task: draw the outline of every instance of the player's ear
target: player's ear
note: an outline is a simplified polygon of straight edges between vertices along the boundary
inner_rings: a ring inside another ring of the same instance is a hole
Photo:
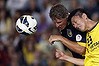
[[[82,15],[82,18],[86,20],[87,18],[87,16],[84,12]]]

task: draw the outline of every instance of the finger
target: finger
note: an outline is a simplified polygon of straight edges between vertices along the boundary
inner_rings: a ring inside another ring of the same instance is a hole
[[[64,54],[61,50],[57,49],[56,48],[56,52],[58,52],[62,57]]]
[[[64,60],[64,58],[62,57],[58,58],[61,60]]]
[[[50,36],[49,41],[51,44],[52,42],[52,40]]]
[[[60,57],[59,56],[57,52],[56,53],[56,58]]]
[[[55,50],[60,53],[62,52],[58,49]]]
[[[56,58],[59,58],[61,56],[57,51],[56,54]]]
[[[52,34],[49,39],[49,42],[52,43],[53,42],[52,39],[53,39],[52,36]]]

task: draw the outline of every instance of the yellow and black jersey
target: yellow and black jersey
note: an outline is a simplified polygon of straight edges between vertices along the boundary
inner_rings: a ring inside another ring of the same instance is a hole
[[[72,24],[70,24],[66,26],[65,29],[64,28],[61,32],[61,35],[68,39],[72,41],[79,42],[77,43],[81,45],[84,44],[85,46],[86,40],[86,32],[83,32],[79,31],[72,26]],[[71,52],[73,56],[73,57],[78,58],[83,58],[85,57],[81,57],[83,56],[79,54],[75,52],[74,52],[68,48]],[[67,47],[65,46],[64,46],[65,48]]]
[[[92,30],[87,33],[86,40],[86,49],[85,60],[84,64],[85,62],[85,66],[99,66],[99,23],[97,23]]]

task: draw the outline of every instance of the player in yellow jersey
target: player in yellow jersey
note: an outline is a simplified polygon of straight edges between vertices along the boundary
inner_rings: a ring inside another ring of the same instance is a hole
[[[78,8],[80,9],[77,9],[71,12],[68,18],[68,20],[70,20],[71,21],[73,26],[78,30],[79,30],[83,32],[87,32],[86,39],[86,44],[85,47],[87,48],[80,51],[85,51],[85,59],[80,59],[74,58],[64,54],[64,53],[59,50],[56,50],[56,57],[59,59],[68,61],[78,65],[91,66],[99,66],[99,23],[94,21],[89,18],[87,14],[86,14],[84,9]],[[52,40],[50,41],[54,41],[56,40]]]

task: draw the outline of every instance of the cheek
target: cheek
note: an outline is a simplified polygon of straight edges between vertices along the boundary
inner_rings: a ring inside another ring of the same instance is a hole
[[[67,22],[65,21],[61,24],[65,26],[66,24],[67,26]]]
[[[82,26],[85,25],[85,21],[83,19],[81,22]]]
[[[78,23],[79,25],[83,26],[84,24],[84,20],[80,19],[79,18]]]
[[[57,28],[63,24],[58,23],[56,24],[55,24]]]
[[[62,22],[58,24],[60,25],[58,26],[62,26],[66,23]]]
[[[55,24],[56,27],[58,27],[58,24]]]
[[[81,28],[84,29],[85,29],[85,23],[83,22],[81,22]]]

